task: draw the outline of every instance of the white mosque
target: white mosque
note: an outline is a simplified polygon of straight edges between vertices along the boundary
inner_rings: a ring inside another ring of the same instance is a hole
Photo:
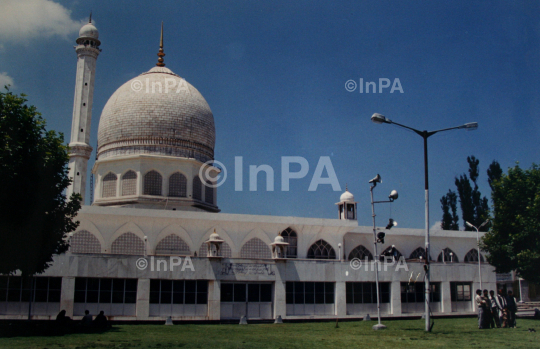
[[[157,65],[119,87],[106,103],[99,121],[97,159],[91,171],[95,179],[93,204],[82,208],[77,218],[81,224],[71,237],[70,252],[55,257],[53,265],[36,278],[32,315],[36,319],[51,319],[62,309],[77,320],[87,308],[93,315],[102,310],[113,320],[163,321],[170,316],[174,320],[225,321],[246,316],[248,320],[362,318],[377,311],[372,227],[358,226],[355,197],[347,191],[340,196],[337,219],[263,216],[219,213],[216,188],[208,181],[199,177],[201,166],[214,159],[215,133],[214,118],[209,105],[199,91],[164,65],[163,30]],[[473,291],[478,288],[496,289],[496,276],[491,265],[478,262],[476,233],[438,230],[431,233],[430,262],[431,288],[428,293],[433,315],[462,315],[474,313]],[[423,230],[392,228],[392,240],[378,245],[384,256],[391,250],[401,261],[379,271],[381,315],[388,318],[420,316],[424,312],[425,294],[423,279],[426,256]],[[96,62],[101,51],[98,29],[90,22],[81,28],[76,42],[77,68],[70,148],[69,176],[74,180],[67,193],[79,192],[84,198],[88,173],[87,164],[93,150],[89,143]],[[28,291],[19,276],[0,277],[0,319],[23,319],[28,315]],[[209,172],[218,173],[219,169],[209,165]],[[336,209],[334,202],[328,202],[328,210]]]

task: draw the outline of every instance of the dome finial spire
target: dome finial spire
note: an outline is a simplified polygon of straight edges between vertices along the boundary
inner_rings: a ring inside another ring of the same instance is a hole
[[[159,51],[157,55],[159,57],[158,59],[158,63],[155,65],[159,67],[164,67],[165,65],[163,57],[165,56],[165,54],[163,50],[163,22],[162,20],[161,27],[161,34],[160,43],[160,47]]]
[[[93,22],[92,21],[92,11],[90,11],[89,19],[89,23]]]

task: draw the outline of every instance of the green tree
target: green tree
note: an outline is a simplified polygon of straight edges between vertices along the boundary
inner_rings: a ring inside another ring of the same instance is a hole
[[[0,193],[0,235],[2,242],[0,246],[0,274],[11,274],[19,269],[24,277],[41,273],[50,266],[54,254],[64,253],[69,247],[65,238],[67,233],[74,231],[80,222],[73,221],[80,207],[81,196],[75,193],[67,202],[64,192],[70,183],[68,176],[68,148],[64,143],[63,135],[47,130],[45,121],[34,106],[27,106],[25,95],[17,96],[6,89],[6,92],[0,91],[0,182],[2,186]]]
[[[488,178],[488,182],[492,191],[493,191],[493,184],[502,177],[503,172],[501,168],[499,163],[495,160],[493,160],[493,161],[490,165],[487,171]]]
[[[531,282],[540,283],[540,237],[540,167],[533,164],[529,170],[523,170],[518,165],[509,169],[507,175],[502,175],[499,180],[494,181],[492,195],[494,216],[491,229],[482,239],[481,248],[487,255],[488,262],[495,267],[497,272],[504,273],[515,270],[519,276]]]
[[[459,217],[457,214],[457,196],[455,192],[450,189],[447,194],[442,197],[440,201],[441,203],[441,207],[443,211],[443,215],[441,223],[441,229],[446,230],[459,230]]]
[[[466,158],[469,165],[469,177],[465,174],[461,175],[455,179],[455,183],[459,197],[462,211],[462,218],[465,231],[474,229],[469,227],[464,222],[469,222],[478,227],[489,217],[489,210],[488,199],[484,196],[483,198],[478,188],[477,181],[479,174],[479,160],[472,156]],[[487,231],[488,227],[485,226],[480,230]],[[471,184],[471,180],[474,185],[474,188]]]

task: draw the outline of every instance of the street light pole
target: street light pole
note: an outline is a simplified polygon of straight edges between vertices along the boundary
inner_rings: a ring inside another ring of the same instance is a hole
[[[375,330],[378,330],[387,328],[385,325],[381,324],[380,307],[379,276],[379,272],[378,274],[380,259],[377,250],[377,246],[378,240],[376,231],[375,212],[374,208],[376,203],[385,203],[392,202],[397,199],[398,195],[396,191],[392,191],[389,197],[389,201],[374,201],[373,194],[373,189],[376,187],[377,183],[382,183],[381,178],[378,174],[377,176],[369,182],[373,184],[370,187],[370,191],[372,211],[373,228],[374,248],[374,252],[376,279],[376,286],[377,308],[378,324],[371,327]]]
[[[470,227],[475,229],[477,233],[477,241],[478,261],[479,275],[480,285],[480,289],[484,289],[482,287],[481,265],[481,258],[479,240],[479,229],[480,229],[488,223],[489,223],[489,219],[488,219],[482,223],[478,228],[472,224],[467,221],[466,220],[466,225]]]
[[[461,129],[476,130],[479,125],[475,122],[469,123],[459,126],[432,131],[426,131],[428,130],[421,131],[413,128],[393,121],[380,114],[376,113],[372,115],[371,119],[374,123],[381,124],[383,123],[392,124],[411,130],[423,138],[424,148],[424,164],[425,186],[425,246],[426,260],[424,265],[425,275],[425,332],[431,332],[430,319],[430,308],[429,304],[430,300],[429,298],[430,290],[430,262],[429,258],[430,254],[429,251],[430,247],[429,224],[429,192],[428,169],[428,156],[427,139],[434,134],[445,131],[456,129]]]

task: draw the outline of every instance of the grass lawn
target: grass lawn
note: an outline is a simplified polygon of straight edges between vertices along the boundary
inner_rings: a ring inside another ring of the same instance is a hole
[[[77,333],[73,334],[23,337],[9,334],[8,325],[0,325],[2,335],[8,333],[9,338],[0,338],[0,348],[81,348],[252,348],[311,348],[360,348],[364,347],[377,348],[540,348],[540,321],[518,319],[518,329],[504,329],[478,330],[475,318],[437,319],[432,333],[424,333],[424,320],[405,320],[383,321],[389,328],[382,331],[373,331],[370,327],[377,322],[341,322],[338,329],[333,322],[317,323],[252,324],[246,326],[234,325],[115,325],[111,330],[101,333]],[[537,332],[531,334],[527,328],[535,328]]]

